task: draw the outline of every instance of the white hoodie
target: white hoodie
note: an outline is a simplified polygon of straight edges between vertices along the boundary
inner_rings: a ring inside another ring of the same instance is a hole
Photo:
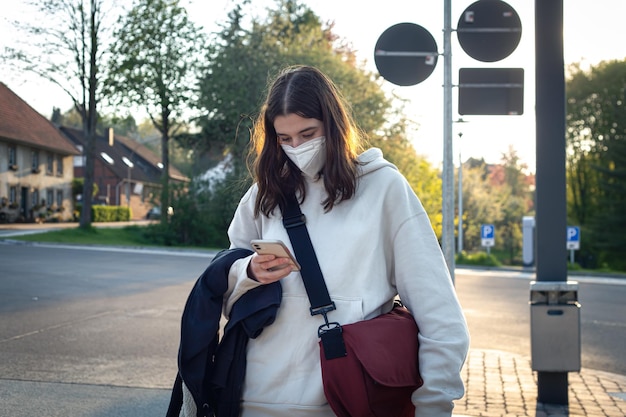
[[[468,350],[469,338],[467,326],[438,243],[426,212],[406,180],[393,165],[384,159],[381,150],[373,148],[358,156],[362,165],[356,192],[352,198],[337,205],[329,212],[325,212],[322,203],[326,196],[322,181],[308,181],[305,200],[300,208],[306,217],[306,225],[331,297],[338,309],[329,313],[329,320],[345,324],[371,318],[390,310],[396,293],[413,314],[419,329],[419,365],[424,384],[412,396],[417,416],[451,416],[454,400],[463,397],[464,389],[460,373]],[[317,329],[324,322],[321,316],[312,317],[309,312],[309,301],[299,272],[293,272],[282,280],[283,298],[275,321],[258,338],[249,340],[242,408],[242,417],[325,417],[334,416],[324,397],[319,360]],[[272,216],[254,218],[254,204],[258,189],[254,184],[241,199],[228,232],[232,248],[251,248],[251,239],[280,239],[292,250],[280,211],[276,210]],[[230,272],[225,314],[243,293],[261,284],[249,278],[246,271],[249,257],[235,262]]]

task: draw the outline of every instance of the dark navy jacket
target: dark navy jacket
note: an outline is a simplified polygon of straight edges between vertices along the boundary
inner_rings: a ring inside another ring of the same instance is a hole
[[[179,370],[174,386],[168,410],[167,417],[178,417],[182,404],[182,380],[191,392],[198,410],[198,416],[238,416],[246,366],[246,349],[249,338],[255,338],[262,332],[263,328],[273,323],[282,298],[282,290],[280,282],[260,286],[244,294],[232,307],[229,320],[224,330],[224,337],[219,341],[220,320],[222,316],[223,296],[228,288],[228,275],[230,268],[235,261],[253,253],[248,249],[228,249],[218,253],[204,272],[197,280],[186,302],[181,321],[181,338],[178,357]]]

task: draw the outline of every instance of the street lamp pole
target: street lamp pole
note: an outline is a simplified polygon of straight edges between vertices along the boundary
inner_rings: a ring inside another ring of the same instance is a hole
[[[451,0],[444,0],[444,7],[444,117],[444,124],[443,129],[444,133],[443,154],[442,187],[442,216],[443,220],[442,227],[442,249],[450,274],[453,284],[455,280],[454,216],[454,167],[452,145],[452,77],[451,65],[452,63],[451,52]]]
[[[459,139],[459,157],[458,180],[458,253],[461,253],[463,250],[463,189],[462,184],[463,174],[463,170],[460,139],[461,139],[463,135],[462,131],[458,133]]]
[[[130,207],[130,196],[131,178],[131,167],[132,166],[128,165],[128,176],[127,174],[128,180],[126,192],[127,206]]]
[[[125,157],[122,157],[123,162],[127,165],[127,173],[128,173],[127,177],[126,196],[127,201],[127,205],[130,209],[131,184],[131,170],[134,166],[133,162],[131,160],[124,156]]]

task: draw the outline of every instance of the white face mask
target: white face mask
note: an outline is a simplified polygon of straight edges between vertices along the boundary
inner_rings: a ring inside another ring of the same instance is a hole
[[[310,140],[294,148],[292,146],[283,144],[281,147],[291,161],[309,178],[315,179],[323,167],[326,159],[325,141],[325,137],[321,136]]]

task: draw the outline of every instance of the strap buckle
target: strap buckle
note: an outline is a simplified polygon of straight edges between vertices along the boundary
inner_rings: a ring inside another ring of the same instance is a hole
[[[301,213],[294,216],[284,217],[283,218],[283,224],[286,229],[294,228],[295,227],[302,226],[306,224],[306,216]]]
[[[312,316],[322,314],[325,323],[318,328],[318,337],[319,337],[326,332],[338,328],[341,333],[341,327],[339,323],[335,322],[329,322],[327,314],[331,311],[336,309],[335,303],[331,300],[331,304],[319,307],[310,307],[310,312]]]
[[[332,302],[330,304],[318,307],[310,307],[310,312],[311,316],[322,314],[324,318],[326,323],[328,323],[327,314],[327,313],[336,309],[336,307],[334,301],[330,301]]]
[[[319,326],[318,329],[318,337],[322,337],[325,333],[330,332],[336,332],[341,333],[343,332],[342,327],[339,322],[326,322],[326,323]]]

